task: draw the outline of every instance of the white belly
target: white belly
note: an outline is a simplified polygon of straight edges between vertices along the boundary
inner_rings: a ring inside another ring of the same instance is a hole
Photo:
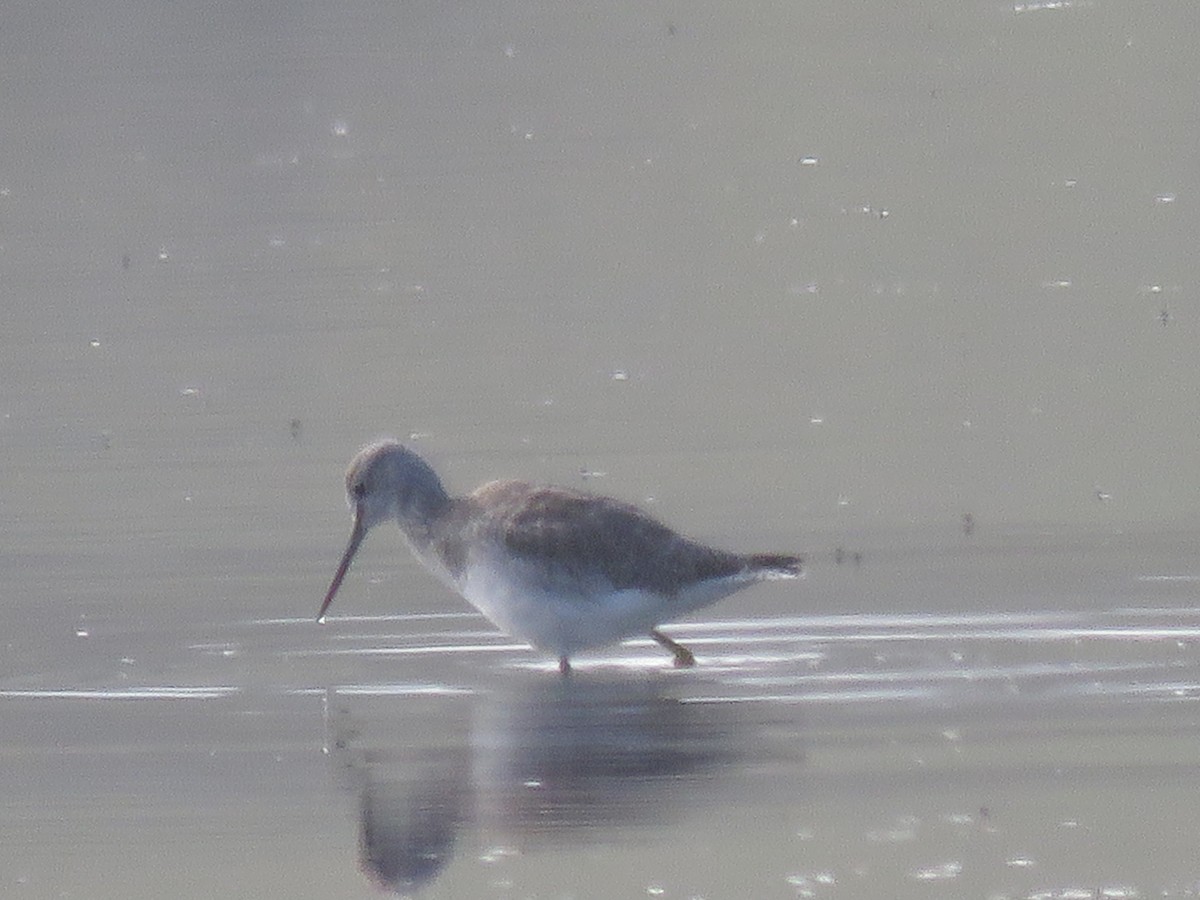
[[[602,646],[648,632],[659,624],[709,604],[745,586],[745,581],[734,579],[713,580],[693,587],[670,599],[656,593],[636,589],[617,590],[601,585],[589,585],[572,582],[551,587],[531,563],[472,560],[456,587],[469,602],[502,630],[556,656],[570,656],[582,650]]]
[[[459,584],[459,591],[470,603],[506,633],[526,641],[538,649],[560,656],[569,656],[581,650],[613,643],[633,635],[646,633],[670,613],[664,598],[656,594],[636,590],[587,592],[548,589],[534,579],[520,578],[519,566],[508,565],[501,567],[478,564],[469,566]]]

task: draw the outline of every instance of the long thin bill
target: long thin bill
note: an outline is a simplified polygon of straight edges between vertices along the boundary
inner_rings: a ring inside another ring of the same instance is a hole
[[[324,624],[326,612],[334,598],[366,533],[361,512],[356,512],[351,536],[320,609],[316,620],[318,624]]]

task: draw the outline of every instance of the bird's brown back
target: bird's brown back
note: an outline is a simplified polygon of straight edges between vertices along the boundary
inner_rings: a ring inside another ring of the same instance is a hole
[[[734,576],[746,570],[751,558],[706,546],[684,537],[636,507],[617,500],[560,487],[537,486],[518,481],[499,481],[486,484],[470,495],[457,501],[454,513],[462,540],[488,540],[516,557],[545,568],[549,572],[585,583],[604,580],[616,590],[641,589],[671,596],[688,585],[707,579]]]

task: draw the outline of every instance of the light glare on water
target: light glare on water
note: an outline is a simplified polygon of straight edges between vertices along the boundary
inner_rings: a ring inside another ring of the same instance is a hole
[[[738,874],[738,889],[765,896],[782,886],[803,897],[835,889],[913,897],[921,884],[952,882],[971,896],[1070,896],[1069,870],[1104,848],[1102,896],[1137,896],[1132,890],[1182,896],[1188,874],[1152,850],[1136,823],[1163,814],[1155,799],[1189,782],[1200,699],[1199,610],[1144,604],[1093,611],[816,614],[709,618],[666,627],[697,651],[698,668],[677,673],[649,639],[580,659],[573,678],[560,678],[552,661],[504,638],[472,612],[334,617],[326,628],[286,618],[244,618],[211,628],[202,641],[194,630],[164,626],[150,638],[181,661],[187,684],[139,683],[149,672],[125,662],[122,683],[52,683],[0,689],[13,730],[17,767],[56,786],[48,796],[10,782],[11,810],[32,826],[44,805],[95,792],[44,748],[67,723],[90,722],[74,754],[90,768],[118,767],[115,785],[137,785],[139,771],[160,771],[191,805],[177,808],[143,782],[99,846],[119,847],[140,833],[146,803],[177,832],[209,827],[267,829],[270,816],[319,807],[336,815],[307,815],[309,837],[348,854],[370,882],[390,890],[468,893],[590,883],[601,848],[626,860],[613,890],[703,895],[728,877],[691,847],[719,839],[734,856],[759,853],[771,860]],[[86,812],[72,801],[47,838],[52,846],[87,826]],[[1171,813],[1181,843],[1200,823],[1186,804]],[[819,568],[801,590],[835,586],[845,573]],[[96,622],[97,638],[114,641],[123,627],[117,620]],[[104,671],[104,649],[82,670]],[[211,778],[210,763],[232,776]],[[1158,580],[1133,578],[1151,591]]]

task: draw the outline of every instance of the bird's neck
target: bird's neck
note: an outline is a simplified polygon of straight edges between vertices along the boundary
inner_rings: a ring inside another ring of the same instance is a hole
[[[419,508],[410,507],[407,513],[397,517],[407,545],[427,569],[453,589],[458,589],[457,579],[461,574],[461,563],[451,549],[459,545],[450,533],[456,528],[455,517],[452,511],[453,501],[443,490],[440,495],[427,495]]]
[[[429,471],[428,476],[408,482],[398,498],[397,522],[406,537],[415,548],[425,550],[431,542],[441,520],[445,515],[450,506],[450,496],[434,473]]]

